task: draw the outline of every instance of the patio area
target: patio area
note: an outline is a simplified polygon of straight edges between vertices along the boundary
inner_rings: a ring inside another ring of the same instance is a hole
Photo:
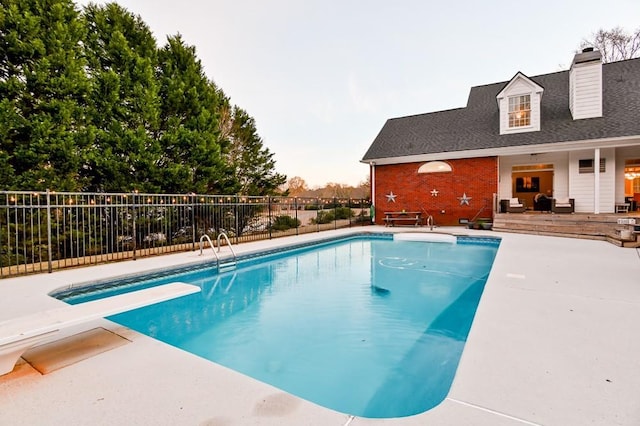
[[[443,403],[428,412],[401,419],[364,419],[328,410],[218,365],[103,319],[64,330],[64,337],[100,327],[126,339],[103,352],[43,375],[24,361],[11,373],[0,377],[0,424],[79,425],[147,424],[162,425],[321,425],[325,426],[412,425],[635,425],[640,424],[640,301],[640,249],[619,248],[604,241],[470,230],[458,226],[433,230],[465,235],[489,235],[503,238],[479,306],[450,393]],[[59,305],[63,303],[45,295],[51,290],[81,282],[203,260],[197,251],[0,280],[0,321]],[[239,254],[273,247],[362,232],[391,232],[389,228],[377,226],[323,232],[236,245],[234,250]],[[423,228],[393,228],[394,232],[430,232]],[[357,382],[344,385],[358,387]]]

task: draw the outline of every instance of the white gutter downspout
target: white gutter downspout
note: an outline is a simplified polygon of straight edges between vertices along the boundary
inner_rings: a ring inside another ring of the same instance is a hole
[[[600,197],[600,148],[596,148],[594,156],[594,213],[599,215]]]
[[[371,219],[372,223],[375,223],[375,162],[371,161],[373,162],[370,162],[370,169],[371,191],[371,204],[372,208],[371,211]]]

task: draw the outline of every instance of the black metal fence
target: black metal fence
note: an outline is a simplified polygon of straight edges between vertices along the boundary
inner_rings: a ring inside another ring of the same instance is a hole
[[[214,242],[220,233],[225,232],[233,244],[245,242],[353,226],[370,225],[370,201],[361,199],[278,197],[255,197],[232,195],[105,193],[78,193],[3,191],[0,196],[0,278],[39,272],[51,272],[57,269],[115,261],[196,249],[203,235],[208,235]]]

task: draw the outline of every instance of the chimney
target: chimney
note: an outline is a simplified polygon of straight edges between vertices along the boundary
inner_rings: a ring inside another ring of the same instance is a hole
[[[574,56],[569,75],[569,107],[574,120],[598,117],[602,117],[602,60],[600,52],[590,46]]]

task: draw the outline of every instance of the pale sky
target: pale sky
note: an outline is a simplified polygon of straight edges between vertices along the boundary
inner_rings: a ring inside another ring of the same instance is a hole
[[[311,188],[331,182],[354,185],[366,179],[369,169],[359,162],[387,119],[466,106],[470,87],[508,80],[519,71],[531,76],[567,69],[582,39],[599,29],[620,26],[630,32],[640,27],[640,4],[637,0],[579,1],[539,0],[534,2],[498,1],[359,0],[117,0],[119,4],[143,19],[153,32],[160,47],[165,43],[167,35],[182,34],[185,43],[194,46],[208,76],[239,106],[254,118],[263,143],[275,154],[276,170],[288,177],[301,176]],[[90,2],[82,0],[77,5],[85,5]]]

